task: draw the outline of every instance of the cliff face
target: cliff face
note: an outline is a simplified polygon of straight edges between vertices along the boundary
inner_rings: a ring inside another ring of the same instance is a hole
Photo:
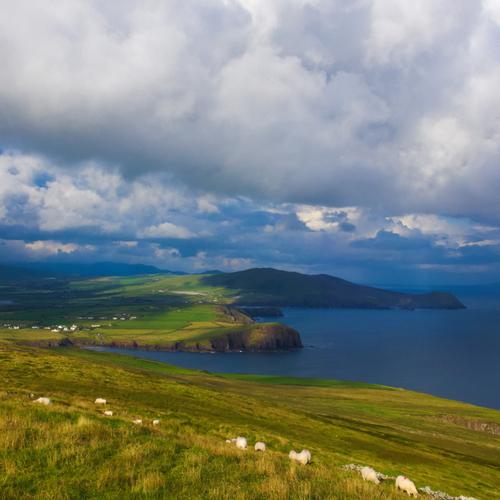
[[[255,323],[243,324],[239,323],[234,330],[229,330],[218,333],[208,340],[191,342],[182,341],[161,343],[144,343],[140,341],[98,341],[94,339],[72,338],[67,337],[52,341],[31,342],[31,345],[47,347],[70,347],[74,346],[87,347],[103,346],[116,348],[148,350],[167,351],[200,352],[215,351],[219,352],[240,351],[270,351],[285,350],[303,347],[299,332],[290,327],[279,323]]]
[[[299,333],[292,328],[282,324],[272,323],[274,324],[254,324],[249,327],[239,331],[231,332],[210,339],[212,349],[220,352],[224,352],[236,350],[257,351],[283,350],[303,347]]]

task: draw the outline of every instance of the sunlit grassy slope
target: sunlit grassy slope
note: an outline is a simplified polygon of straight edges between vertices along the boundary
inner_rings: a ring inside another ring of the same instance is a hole
[[[405,498],[388,483],[379,486],[363,483],[357,475],[340,469],[346,463],[368,464],[389,475],[406,474],[420,486],[429,485],[452,494],[465,494],[488,500],[499,496],[500,438],[491,433],[469,430],[466,425],[476,422],[500,423],[499,412],[402,390],[378,386],[330,381],[253,376],[219,376],[121,356],[67,348],[51,349],[32,348],[5,340],[0,341],[0,498],[234,498],[313,498],[386,499]],[[251,441],[264,440],[270,450],[263,454],[237,450],[224,439],[243,434]],[[307,467],[291,463],[287,456],[289,449],[310,448],[314,462]],[[116,415],[106,418],[93,402],[96,397],[104,397]],[[42,408],[31,401],[29,394],[52,397],[53,405]],[[131,424],[133,418],[143,418],[143,426]],[[152,418],[162,419],[158,428],[150,425]]]
[[[61,323],[70,324],[74,321],[81,327],[99,326],[74,332],[54,332],[40,328],[34,329],[28,326],[17,330],[0,330],[0,338],[37,342],[42,344],[48,341],[57,342],[65,338],[69,338],[76,343],[81,342],[101,344],[138,342],[141,346],[158,345],[168,346],[176,342],[184,342],[188,344],[208,342],[209,338],[227,330],[233,331],[243,326],[233,320],[214,306],[208,305],[188,305],[168,309],[163,312],[153,312],[141,315],[139,319],[127,320],[113,319],[113,315],[107,320],[81,320],[77,318],[66,319],[62,316],[52,319],[53,324]]]
[[[246,332],[250,343],[255,339],[256,346],[260,335],[275,335],[275,326],[250,325],[249,318],[225,306],[232,300],[227,290],[203,285],[200,276],[172,276],[150,275],[135,277],[109,277],[77,280],[53,279],[41,278],[0,283],[0,298],[6,298],[13,302],[0,310],[0,324],[20,326],[20,330],[2,333],[0,337],[27,340],[40,343],[68,338],[75,343],[85,343],[127,345],[137,344],[143,347],[164,348],[176,348],[180,342],[183,349],[211,349],[212,339],[233,333]],[[78,331],[54,333],[43,328],[61,325],[67,326],[74,324],[78,326]]]

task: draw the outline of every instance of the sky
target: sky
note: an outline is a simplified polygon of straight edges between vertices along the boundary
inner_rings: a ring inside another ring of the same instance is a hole
[[[44,2],[0,0],[0,263],[110,261],[152,264],[161,268],[193,272],[214,269],[230,271],[263,265],[311,273],[329,273],[360,282],[418,285],[487,283],[500,281],[500,0],[351,0],[56,0]]]

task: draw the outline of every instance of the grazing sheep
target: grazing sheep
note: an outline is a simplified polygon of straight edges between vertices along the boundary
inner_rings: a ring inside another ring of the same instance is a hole
[[[303,449],[297,456],[297,461],[303,465],[305,465],[311,462],[311,454],[309,450],[305,449]]]
[[[154,419],[152,422],[153,425],[156,426],[160,424],[160,420],[158,419]]]
[[[305,449],[298,453],[293,450],[291,450],[289,454],[289,458],[298,462],[303,465],[305,465],[311,462],[311,453],[307,450]]]
[[[40,397],[33,402],[45,405],[49,405],[51,404],[51,400],[49,398],[45,397]]]
[[[237,437],[236,440],[236,447],[243,450],[247,448],[247,442],[246,438],[242,437]]]
[[[107,411],[104,411],[104,415],[107,416],[113,416],[113,411],[109,410],[105,410]]]
[[[396,479],[395,483],[396,489],[399,489],[406,493],[407,493],[408,496],[413,496],[417,497],[418,493],[414,483],[409,479],[404,476],[398,476]]]
[[[137,425],[142,425],[142,419],[137,419],[133,420],[133,423]]]
[[[226,439],[226,443],[229,443],[227,444],[234,442],[230,439]]]
[[[262,452],[266,451],[266,446],[264,442],[259,442],[261,441],[257,442],[256,442],[254,447],[255,451],[262,451]]]
[[[106,399],[101,398],[97,398],[95,401],[95,404],[100,404],[105,405],[107,403]]]
[[[380,482],[374,469],[370,467],[364,467],[361,469],[361,473],[362,477],[365,481],[369,481],[375,483],[375,484],[379,484]]]

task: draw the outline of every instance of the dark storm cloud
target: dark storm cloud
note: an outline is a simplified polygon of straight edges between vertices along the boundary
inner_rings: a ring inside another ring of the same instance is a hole
[[[0,258],[87,260],[117,259],[193,271],[210,268],[237,269],[261,264],[314,272],[327,271],[360,281],[442,276],[483,280],[500,276],[500,168],[500,8],[497,1],[435,0],[404,2],[397,0],[248,0],[214,1],[190,0],[101,2],[76,0],[37,2],[6,2],[0,20],[0,136]]]
[[[378,207],[387,213],[422,212],[498,219],[500,205],[493,186],[500,185],[498,167],[500,102],[497,90],[500,86],[499,19],[497,3],[490,1],[425,0],[415,3],[392,0],[352,1],[255,1],[205,2],[200,0],[103,3],[77,0],[35,3],[23,0],[4,6],[8,14],[1,18],[0,130],[5,146],[47,154],[61,165],[94,159],[133,176],[153,171],[170,173],[192,187],[228,195],[241,194],[275,201],[344,206]]]

